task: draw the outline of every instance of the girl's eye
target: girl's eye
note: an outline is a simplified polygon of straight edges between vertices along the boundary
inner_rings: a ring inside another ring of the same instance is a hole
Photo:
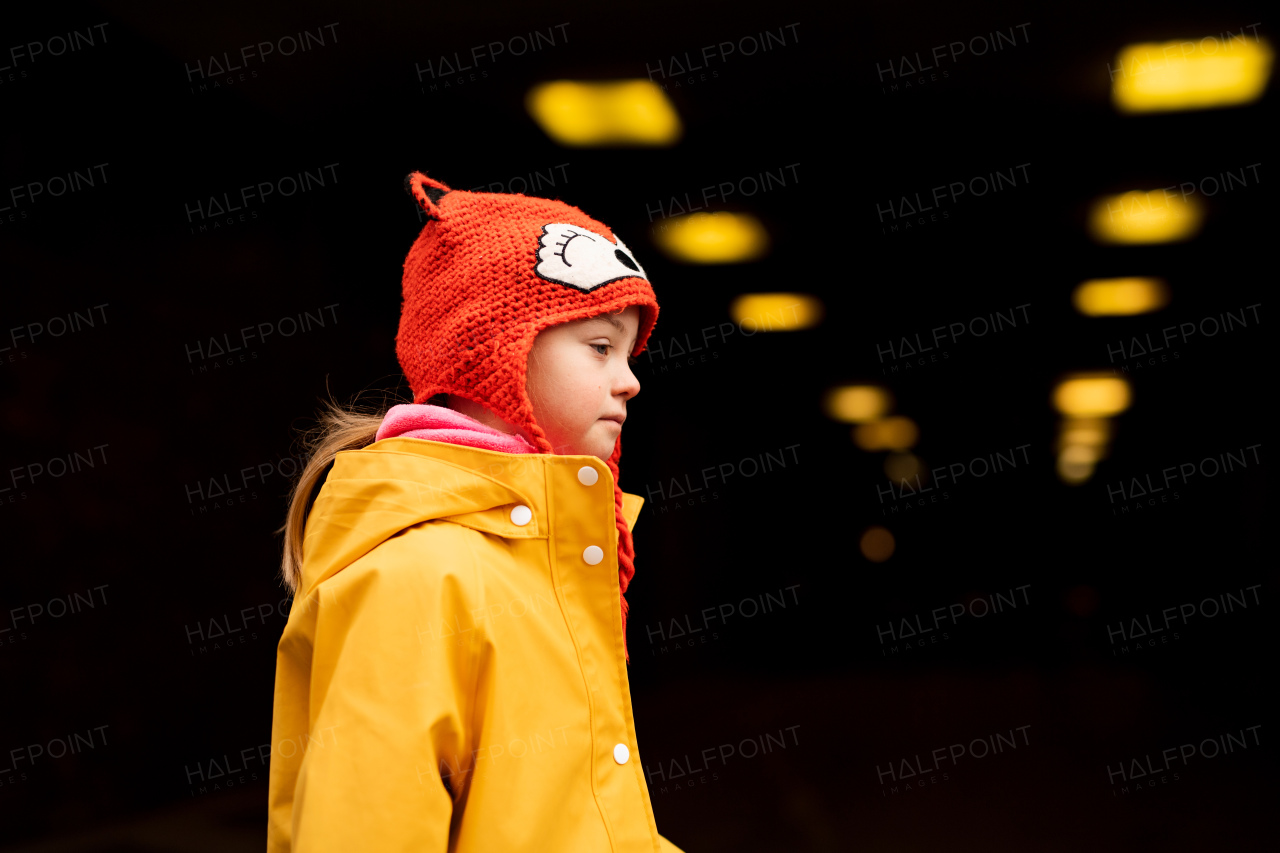
[[[607,351],[611,348],[611,344],[590,344],[590,346],[597,349],[601,355],[606,355],[609,353]]]

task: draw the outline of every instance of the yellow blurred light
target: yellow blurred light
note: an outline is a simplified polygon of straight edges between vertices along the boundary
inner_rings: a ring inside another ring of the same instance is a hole
[[[1122,48],[1111,71],[1113,105],[1123,113],[1187,110],[1241,105],[1256,100],[1264,93],[1269,78],[1273,56],[1271,46],[1264,39],[1246,37],[1242,34],[1223,38],[1211,36],[1196,40],[1133,44]]]
[[[1094,472],[1094,463],[1073,463],[1059,457],[1057,468],[1058,474],[1063,481],[1071,485],[1078,485],[1088,480]]]
[[[1090,316],[1128,316],[1157,310],[1165,306],[1169,300],[1168,288],[1163,280],[1154,278],[1124,277],[1088,280],[1078,286],[1073,295],[1073,303],[1080,313]]]
[[[860,538],[860,549],[864,557],[872,562],[884,562],[891,557],[895,549],[895,541],[893,536],[885,527],[874,526],[867,529]]]
[[[1089,215],[1088,228],[1095,240],[1105,243],[1126,244],[1145,244],[1174,242],[1186,239],[1198,232],[1204,217],[1203,207],[1196,197],[1162,188],[1145,192],[1138,190],[1103,197],[1095,201]]]
[[[1067,447],[1075,445],[1096,448],[1100,454],[1111,437],[1111,425],[1109,421],[1101,418],[1071,418],[1064,423],[1061,431],[1058,445],[1060,450]]]
[[[1129,407],[1131,400],[1130,386],[1126,380],[1106,373],[1094,374],[1080,374],[1070,377],[1058,384],[1054,391],[1053,400],[1055,407],[1065,415],[1080,417],[1104,417],[1118,414]]]
[[[863,423],[879,419],[888,411],[892,404],[892,399],[887,390],[876,386],[862,385],[853,385],[836,388],[829,392],[825,401],[825,409],[828,415],[836,420],[852,423]]]
[[[854,440],[858,447],[867,451],[890,450],[906,450],[913,446],[918,439],[919,431],[914,421],[904,416],[896,416],[861,424],[854,429]]]
[[[1081,444],[1074,444],[1066,446],[1059,455],[1060,460],[1065,460],[1072,464],[1093,464],[1100,460],[1099,447]]]
[[[730,305],[729,313],[735,323],[750,331],[792,331],[812,327],[820,321],[823,315],[823,305],[818,298],[805,294],[781,292],[748,294],[737,297]]]
[[[708,264],[736,263],[755,260],[767,253],[770,243],[768,233],[757,218],[748,213],[714,212],[698,212],[665,220],[655,231],[655,242],[672,259],[685,263]]]
[[[682,131],[680,119],[660,86],[648,80],[629,80],[592,82],[557,80],[536,85],[526,94],[525,107],[545,133],[561,145],[576,147],[622,144],[627,145],[670,146],[680,138]]]
[[[884,471],[887,477],[896,483],[915,480],[919,477],[922,482],[926,478],[920,477],[923,467],[918,457],[909,453],[893,453],[886,457],[884,465]]]
[[[1057,462],[1057,470],[1060,477],[1066,482],[1073,485],[1086,481],[1093,473],[1098,457],[1096,449],[1085,445],[1069,445],[1059,454]]]

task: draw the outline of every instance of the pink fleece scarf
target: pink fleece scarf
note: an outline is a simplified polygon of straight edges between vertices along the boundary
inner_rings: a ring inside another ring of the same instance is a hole
[[[504,433],[465,415],[445,407],[427,404],[399,404],[390,408],[376,434],[375,441],[401,436],[463,445],[507,453],[536,453],[538,449],[520,436]]]

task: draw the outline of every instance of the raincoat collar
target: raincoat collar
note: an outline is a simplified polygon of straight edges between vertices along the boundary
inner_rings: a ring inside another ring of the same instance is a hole
[[[607,486],[603,494],[613,494],[613,478],[608,464],[592,455],[514,454],[417,438],[395,437],[376,441],[362,449],[339,452],[307,518],[300,595],[306,596],[319,584],[399,532],[424,521],[446,520],[509,539],[547,538],[547,529],[538,520],[548,518],[546,477],[549,466],[594,469]],[[645,499],[623,492],[623,514],[629,528],[633,527]],[[531,508],[534,517],[523,526],[513,523],[509,512],[519,504]]]

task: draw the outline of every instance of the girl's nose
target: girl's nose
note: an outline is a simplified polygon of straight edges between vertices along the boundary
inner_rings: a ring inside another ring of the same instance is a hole
[[[629,364],[624,361],[622,364],[622,372],[615,386],[615,395],[625,395],[626,400],[632,398],[638,394],[640,390],[640,384]]]

